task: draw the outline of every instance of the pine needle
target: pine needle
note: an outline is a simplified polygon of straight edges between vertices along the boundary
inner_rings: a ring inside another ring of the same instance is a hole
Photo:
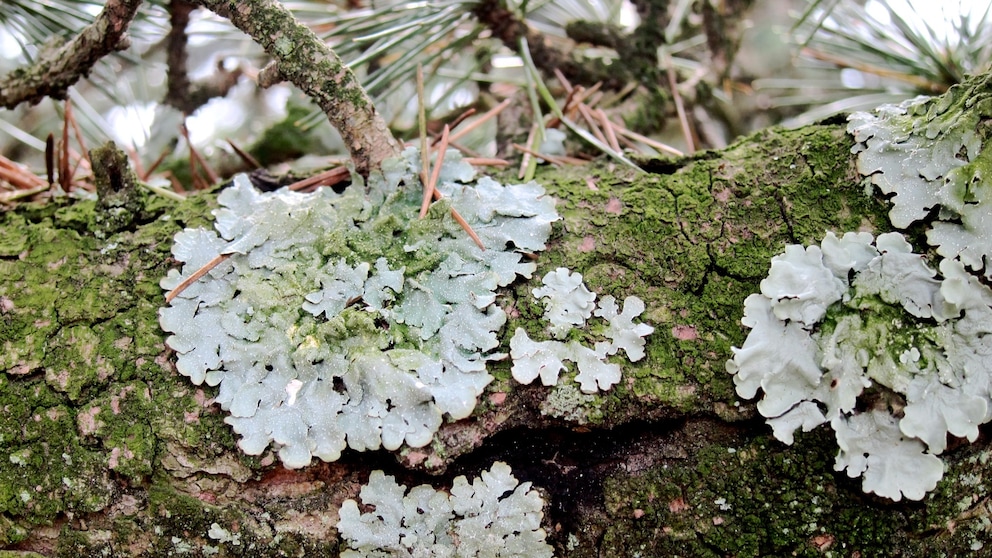
[[[424,194],[422,204],[420,209],[419,218],[423,219],[426,215],[436,190],[436,186],[444,159],[448,145],[449,129],[447,123],[444,127],[439,145],[436,160],[429,179],[424,188]]]
[[[232,256],[232,253],[218,255],[176,286],[173,290],[166,294],[165,299],[166,303],[170,303],[173,300],[187,288],[208,273],[218,265]]]

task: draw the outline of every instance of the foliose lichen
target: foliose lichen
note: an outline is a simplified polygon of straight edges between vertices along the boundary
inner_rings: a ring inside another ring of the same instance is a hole
[[[447,154],[437,188],[444,196],[423,220],[416,218],[421,199],[419,155],[410,149],[400,159],[387,162],[364,189],[358,183],[339,195],[327,189],[304,195],[285,190],[259,194],[242,175],[217,198],[222,208],[215,211],[217,232],[190,228],[177,235],[172,254],[184,265],[181,273],[173,269],[160,285],[170,291],[209,261],[222,255],[228,257],[159,311],[161,328],[173,334],[166,341],[178,354],[177,369],[197,384],[220,385],[217,400],[230,415],[225,419],[241,437],[239,447],[256,456],[272,443],[286,467],[305,467],[313,456],[334,462],[346,446],[359,450],[428,445],[445,414],[456,420],[470,415],[483,388],[492,380],[485,363],[499,357],[497,335],[507,316],[495,303],[495,290],[533,272],[536,264],[522,260],[522,253],[543,250],[556,214],[553,201],[537,183],[502,185],[486,176],[473,183],[475,172],[455,151]],[[481,238],[485,250],[477,246],[447,214],[454,206]]]
[[[750,399],[761,389],[764,394],[756,407],[772,427],[777,438],[791,445],[795,429],[809,430],[828,421],[834,429],[840,449],[834,468],[863,478],[863,490],[893,499],[921,499],[942,478],[943,466],[937,455],[945,450],[947,434],[976,440],[979,426],[992,418],[992,290],[966,271],[961,261],[945,259],[939,264],[939,276],[898,232],[885,234],[847,233],[841,238],[828,232],[820,246],[788,246],[784,254],[774,257],[768,277],[761,282],[761,293],[746,298],[743,322],[752,332],[727,364],[740,396]]]
[[[450,493],[438,491],[428,485],[420,485],[409,490],[379,470],[372,472],[368,483],[361,488],[362,505],[372,507],[371,511],[362,514],[356,501],[349,499],[343,502],[337,527],[349,548],[340,555],[346,558],[404,556],[433,557],[552,557],[552,547],[545,543],[545,531],[540,527],[544,502],[537,491],[531,489],[531,482],[519,483],[506,463],[496,462],[471,483],[463,476],[455,477]]]
[[[933,209],[939,208],[934,222],[928,226],[927,241],[943,257],[959,259],[972,269],[992,279],[992,266],[986,265],[992,256],[992,185],[987,181],[992,174],[992,153],[979,132],[979,121],[992,115],[992,96],[985,82],[972,82],[954,87],[940,98],[918,97],[896,105],[885,105],[872,112],[856,112],[849,117],[848,130],[857,142],[851,151],[858,155],[858,170],[885,194],[891,196],[892,208],[888,216],[896,228],[905,229],[915,222],[927,219]]]
[[[608,390],[621,379],[621,370],[619,364],[608,362],[608,357],[623,349],[630,361],[635,362],[644,357],[645,336],[653,332],[653,326],[632,321],[645,310],[643,301],[635,296],[626,297],[622,313],[618,311],[615,297],[604,296],[596,307],[595,296],[583,283],[581,273],[571,273],[567,268],[559,268],[544,275],[542,287],[533,289],[534,296],[542,298],[545,305],[544,318],[549,321],[548,331],[557,339],[564,338],[576,327],[582,327],[593,313],[607,323],[602,328],[590,328],[590,333],[599,334],[609,340],[597,341],[592,349],[577,341],[533,341],[523,328],[517,328],[510,342],[510,355],[513,360],[511,371],[515,380],[527,385],[539,376],[545,386],[556,385],[560,372],[566,369],[565,362],[571,360],[579,370],[575,378],[584,393],[594,393]]]

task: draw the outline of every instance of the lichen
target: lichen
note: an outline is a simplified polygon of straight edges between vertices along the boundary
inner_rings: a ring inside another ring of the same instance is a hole
[[[857,142],[851,151],[858,155],[858,170],[885,194],[891,196],[892,207],[888,217],[896,228],[907,229],[913,222],[928,220],[931,211],[939,208],[934,222],[928,224],[927,240],[943,257],[960,259],[966,266],[992,279],[992,267],[986,267],[986,260],[992,257],[992,231],[988,228],[992,219],[992,188],[988,182],[992,169],[992,148],[986,145],[978,123],[992,115],[992,99],[986,77],[956,85],[939,98],[918,97],[896,105],[885,105],[872,112],[858,112],[850,116],[848,129]]]
[[[504,186],[486,177],[468,187],[461,183],[474,180],[474,170],[453,153],[446,159],[438,187],[445,197],[424,220],[417,220],[419,159],[412,149],[370,179],[367,192],[355,187],[340,195],[326,189],[306,196],[286,191],[259,195],[242,176],[218,198],[223,207],[215,213],[219,235],[205,229],[188,229],[176,237],[173,255],[185,264],[182,275],[174,270],[161,284],[169,290],[220,254],[231,255],[159,312],[162,329],[173,333],[166,342],[178,353],[177,369],[197,384],[221,385],[217,401],[232,414],[226,419],[242,437],[239,446],[250,455],[260,455],[271,441],[288,467],[303,467],[315,456],[334,462],[346,445],[356,450],[428,445],[445,414],[457,420],[471,415],[477,398],[491,379],[485,362],[499,358],[496,333],[505,322],[505,312],[495,304],[495,290],[533,272],[535,264],[521,261],[521,250],[541,251],[557,213],[536,183]],[[475,230],[487,250],[479,247],[446,215],[454,206]]]
[[[348,547],[340,555],[347,558],[401,556],[443,557],[456,556],[485,558],[512,557],[552,557],[552,548],[544,542],[546,534],[541,526],[544,502],[529,482],[519,483],[505,463],[497,462],[470,483],[463,475],[454,479],[450,494],[438,491],[426,484],[408,489],[380,471],[372,471],[368,483],[361,488],[362,505],[373,509],[367,513],[360,512],[357,501],[349,499],[342,503],[338,528]]]
[[[841,448],[835,467],[855,477],[863,474],[865,490],[899,501],[903,496],[918,500],[935,487],[942,474],[942,463],[934,455],[945,451],[947,434],[976,440],[979,425],[992,419],[990,342],[988,322],[992,315],[992,291],[965,272],[960,261],[942,260],[940,280],[898,232],[878,235],[847,233],[841,239],[829,232],[820,247],[788,246],[784,254],[773,258],[768,278],[761,282],[761,293],[747,297],[743,322],[752,332],[727,364],[741,397],[754,398],[759,388],[764,394],[756,407],[769,421],[779,439],[791,444],[795,429],[809,430],[829,420]],[[897,419],[885,410],[864,411],[863,392],[874,385],[894,397],[901,416]]]
[[[607,362],[607,357],[623,349],[629,361],[636,362],[644,357],[645,336],[653,332],[654,328],[646,324],[633,322],[644,310],[644,302],[632,295],[625,300],[623,311],[618,313],[615,299],[611,296],[602,297],[597,308],[596,295],[585,286],[579,273],[572,274],[567,268],[559,268],[543,277],[544,286],[533,290],[534,296],[542,299],[545,306],[544,318],[550,322],[547,329],[557,339],[566,337],[575,329],[582,328],[588,318],[594,314],[607,322],[605,326],[590,329],[590,333],[599,333],[608,340],[598,340],[592,348],[574,341],[565,342],[556,340],[534,342],[524,329],[518,327],[510,341],[510,355],[513,360],[512,372],[514,379],[527,385],[539,376],[545,386],[555,385],[568,360],[573,362],[577,370],[575,378],[584,394],[608,390],[620,380],[621,370],[619,364]]]

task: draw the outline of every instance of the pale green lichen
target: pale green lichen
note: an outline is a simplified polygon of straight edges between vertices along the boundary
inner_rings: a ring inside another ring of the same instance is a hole
[[[559,268],[543,277],[544,286],[533,290],[534,297],[542,298],[546,309],[544,317],[549,323],[548,330],[554,338],[565,338],[576,326],[581,327],[593,313],[607,322],[600,332],[610,341],[597,341],[592,349],[576,341],[565,342],[556,340],[533,341],[524,329],[518,327],[510,341],[510,355],[513,360],[511,371],[515,380],[527,385],[539,376],[545,386],[555,385],[561,372],[566,369],[565,362],[572,361],[577,369],[576,380],[585,394],[608,390],[621,379],[621,370],[619,364],[607,362],[607,358],[623,349],[630,361],[635,362],[644,357],[645,336],[653,332],[653,327],[632,321],[644,311],[644,303],[638,297],[628,297],[624,302],[624,310],[618,313],[615,299],[611,296],[602,297],[598,306],[594,303],[596,295],[588,290],[582,282],[582,274],[572,274],[567,268]]]
[[[364,189],[357,185],[338,195],[327,189],[307,195],[284,191],[261,195],[241,176],[219,196],[216,227],[220,235],[204,229],[188,229],[175,237],[174,256],[185,264],[182,274],[173,270],[161,285],[170,290],[216,256],[231,255],[160,311],[161,328],[174,334],[166,341],[178,354],[177,369],[194,382],[221,386],[216,400],[232,414],[226,419],[242,437],[238,445],[249,455],[260,455],[271,442],[287,467],[305,467],[313,456],[334,462],[346,446],[359,450],[424,446],[430,442],[445,414],[456,420],[470,415],[483,388],[491,381],[486,362],[500,357],[496,335],[507,315],[495,303],[495,290],[533,272],[535,263],[522,260],[522,251],[541,251],[557,216],[553,202],[536,183],[504,186],[487,177],[474,181],[474,169],[453,152],[446,158],[437,188],[445,196],[422,221],[416,217],[420,205],[419,156],[411,149],[401,159],[388,162]],[[486,248],[479,248],[447,214],[452,205],[469,222]]]
[[[757,406],[781,441],[792,444],[795,429],[809,430],[829,420],[841,448],[835,466],[853,477],[863,475],[863,489],[898,501],[902,496],[919,501],[942,476],[942,464],[935,455],[945,451],[947,434],[976,440],[979,426],[992,418],[992,335],[992,291],[966,272],[960,261],[943,260],[937,275],[897,232],[880,235],[846,233],[842,239],[828,233],[821,247],[789,246],[784,254],[773,258],[771,273],[761,284],[761,293],[746,298],[743,323],[752,329],[742,348],[733,348],[734,358],[726,364],[741,397],[753,398],[759,389],[764,393]],[[863,411],[859,404],[862,393],[874,384],[894,397],[902,416],[897,418],[882,410]]]
[[[992,185],[992,148],[984,144],[978,128],[980,120],[992,116],[992,96],[984,82],[956,86],[939,98],[918,97],[896,105],[884,105],[872,113],[860,112],[850,115],[848,130],[858,141],[851,150],[858,155],[858,170],[885,194],[891,195],[892,208],[888,216],[895,227],[905,229],[915,222],[927,219],[933,210],[940,208],[927,232],[927,240],[943,257],[959,259],[972,269],[992,279],[992,266],[985,265],[992,254]]]
[[[361,503],[372,510],[362,514],[356,501],[349,499],[343,502],[337,527],[349,548],[340,555],[346,558],[371,557],[448,557],[483,558],[518,557],[551,558],[553,549],[545,543],[546,533],[540,528],[544,503],[538,492],[531,489],[531,482],[519,483],[506,463],[496,462],[471,483],[463,476],[455,477],[450,493],[440,492],[428,485],[420,485],[410,489],[378,470],[372,472],[368,483],[361,488]]]

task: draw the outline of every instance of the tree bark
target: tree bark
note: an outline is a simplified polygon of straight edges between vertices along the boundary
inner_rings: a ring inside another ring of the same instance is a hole
[[[505,348],[514,328],[542,318],[529,293],[543,274],[560,266],[581,272],[588,287],[602,296],[638,296],[646,302],[643,320],[655,326],[642,361],[625,365],[623,380],[605,396],[591,397],[556,387],[521,386],[509,379],[508,362],[493,364],[494,380],[471,418],[445,424],[428,448],[362,453],[347,450],[341,460],[289,471],[268,451],[259,458],[243,455],[213,398],[217,388],[194,386],[176,372],[155,315],[164,295],[157,283],[170,267],[171,238],[184,227],[210,226],[213,196],[198,196],[179,204],[148,198],[129,227],[98,238],[92,202],[19,207],[0,217],[0,453],[0,522],[0,548],[46,555],[251,556],[336,555],[341,546],[335,526],[341,501],[355,497],[372,469],[383,469],[406,485],[450,486],[454,474],[474,476],[497,460],[509,463],[518,479],[542,488],[549,503],[544,524],[558,556],[688,556],[819,555],[827,550],[861,556],[964,555],[986,543],[990,493],[987,438],[945,451],[946,480],[922,503],[894,503],[862,493],[859,481],[832,470],[836,443],[825,428],[798,437],[794,447],[777,442],[751,403],[739,400],[723,365],[747,334],[741,323],[744,300],[767,274],[771,257],[792,243],[818,243],[826,230],[888,232],[886,200],[864,193],[843,123],[824,123],[795,131],[763,130],[726,149],[679,160],[646,161],[644,175],[616,169],[608,163],[541,172],[538,179],[558,200],[560,222],[532,280],[516,282],[498,300],[512,317],[500,338]]]
[[[69,87],[87,75],[97,61],[107,55],[128,48],[129,42],[126,32],[137,11],[141,0],[110,0],[93,23],[86,27],[80,34],[60,48],[42,54],[37,62],[28,67],[18,69],[0,78],[0,106],[11,109],[25,101],[35,103],[47,97],[63,100]]]
[[[318,104],[341,135],[359,174],[367,177],[370,170],[378,168],[382,161],[399,154],[399,147],[381,116],[354,74],[338,56],[306,26],[298,22],[288,10],[275,0],[255,0],[251,2],[234,2],[226,0],[199,0],[200,4],[227,19],[265,49],[277,62],[280,74],[299,88]]]

